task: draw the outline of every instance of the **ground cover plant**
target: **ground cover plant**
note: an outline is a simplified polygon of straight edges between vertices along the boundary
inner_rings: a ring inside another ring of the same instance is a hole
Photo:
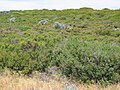
[[[111,10],[107,9],[99,10],[95,10],[91,8],[79,8],[81,9],[58,10],[49,10],[45,9],[41,10],[36,10],[14,11],[10,11],[7,13],[0,13],[0,69],[1,73],[5,68],[15,71],[20,74],[29,75],[34,71],[44,72],[49,73],[50,68],[56,67],[56,72],[61,75],[65,75],[66,77],[79,82],[88,83],[99,83],[103,84],[110,83],[118,83],[120,80],[120,10]],[[55,28],[54,25],[55,22],[59,22],[58,27],[64,27],[62,28]],[[43,24],[38,23],[42,20],[45,21],[46,19],[47,23]],[[14,21],[11,21],[11,18],[14,18]]]

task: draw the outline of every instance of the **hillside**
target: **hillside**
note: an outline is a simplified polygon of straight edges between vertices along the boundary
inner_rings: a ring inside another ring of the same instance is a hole
[[[57,10],[49,10],[45,9],[41,10],[31,10],[19,11],[1,12],[0,15],[0,71],[3,72],[6,68],[10,70],[15,71],[20,74],[29,75],[34,71],[38,71],[42,73],[45,72],[50,75],[55,74],[62,76],[65,76],[70,79],[75,80],[79,82],[88,83],[118,83],[120,80],[120,10],[111,10],[107,9],[99,10],[94,10],[91,8],[81,8],[81,9]],[[60,28],[58,23],[58,28],[54,28],[54,22],[58,22],[64,28]],[[45,20],[48,21],[43,25],[38,21]]]

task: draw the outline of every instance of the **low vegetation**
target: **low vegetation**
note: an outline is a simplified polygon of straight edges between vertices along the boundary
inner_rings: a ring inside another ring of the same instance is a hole
[[[86,83],[82,84],[84,83],[81,84],[74,82],[70,80],[60,78],[56,77],[58,76],[50,77],[45,76],[43,77],[42,73],[31,74],[31,76],[27,77],[29,76],[20,76],[16,73],[12,74],[11,72],[7,71],[1,74],[3,75],[0,75],[0,90],[114,90],[112,89],[116,90],[120,90],[120,83],[112,85],[102,86],[99,84],[84,84]]]
[[[94,10],[90,8],[80,8],[82,9],[56,10],[46,10],[48,9],[40,10],[35,10],[15,11],[11,11],[4,14],[0,12],[0,71],[3,72],[7,68],[13,71],[15,71],[21,75],[30,75],[34,71],[38,71],[42,73],[46,73],[49,74],[49,70],[51,70],[50,74],[54,72],[61,76],[65,76],[70,79],[77,81],[80,83],[94,83],[107,84],[112,83],[112,84],[120,82],[120,25],[120,10],[111,10],[107,9],[99,10]],[[68,26],[70,28],[55,28],[54,25],[55,22],[58,22]],[[38,23],[42,20],[47,20],[47,23],[43,24]],[[14,22],[10,21],[11,17],[15,18]],[[53,66],[56,68],[52,70]]]

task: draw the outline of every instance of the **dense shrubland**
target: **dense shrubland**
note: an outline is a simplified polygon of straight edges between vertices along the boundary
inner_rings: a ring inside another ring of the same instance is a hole
[[[63,11],[57,10],[38,10],[16,11],[10,11],[9,13],[5,14],[0,13],[0,71],[4,71],[5,68],[9,68],[10,70],[14,70],[21,74],[29,74],[35,71],[46,72],[52,67],[57,66],[59,74],[64,75],[71,79],[86,83],[92,83],[99,82],[103,84],[106,83],[115,83],[120,81],[120,24],[120,10],[111,10],[107,9],[99,10],[94,10],[90,8],[82,8],[78,9],[62,10]],[[54,28],[54,22],[58,22],[63,23],[71,27],[63,30]],[[37,24],[41,20],[48,20],[47,24],[43,25]],[[15,22],[9,22],[10,17],[15,17]]]

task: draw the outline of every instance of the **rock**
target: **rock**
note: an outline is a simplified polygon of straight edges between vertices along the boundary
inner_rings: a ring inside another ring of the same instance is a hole
[[[54,24],[54,28],[57,29],[66,29],[67,27],[67,25],[59,23],[60,22],[55,22]]]
[[[116,31],[120,31],[120,28],[115,28]]]
[[[14,23],[16,19],[17,18],[13,17],[9,19],[9,23],[10,22]]]
[[[76,90],[75,86],[72,84],[66,83],[65,90]]]
[[[48,24],[48,20],[42,20],[37,23],[43,25]]]

